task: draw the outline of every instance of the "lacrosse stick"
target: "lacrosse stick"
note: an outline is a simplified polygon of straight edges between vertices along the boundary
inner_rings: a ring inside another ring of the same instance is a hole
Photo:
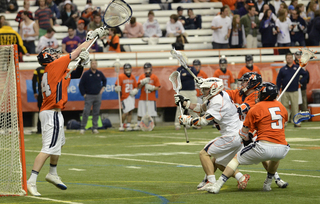
[[[279,101],[290,85],[291,83],[299,72],[301,68],[306,66],[310,59],[315,58],[316,58],[315,55],[316,52],[314,52],[311,50],[307,48],[303,48],[305,49],[301,49],[302,53],[302,55],[299,61],[299,67],[286,86],[283,90],[279,97],[276,99]]]
[[[169,80],[172,82],[173,88],[177,95],[178,93],[179,95],[179,90],[183,87],[181,86],[180,73],[178,71],[174,71],[169,77]],[[184,124],[184,130],[186,139],[186,143],[189,143],[189,139],[188,138],[186,126]],[[183,115],[181,103],[179,103],[180,113],[182,115]]]
[[[185,54],[186,53],[180,52],[182,51],[177,51],[174,49],[173,48],[170,52],[170,54],[178,60],[182,67],[186,69],[193,77],[197,83],[200,83],[199,79],[195,76],[195,74],[189,69],[191,68],[188,68],[187,62],[187,58]],[[180,74],[179,77],[180,79]]]
[[[104,25],[103,27],[105,30],[109,28],[113,28],[121,25],[125,23],[131,18],[132,14],[132,10],[130,6],[124,1],[122,0],[112,0],[108,5],[106,9],[103,17],[103,21]],[[82,59],[78,59],[76,63],[70,70],[67,74],[65,78],[66,79],[67,79],[73,70],[77,67],[81,60]],[[96,41],[99,37],[97,36],[91,43],[87,48],[86,50],[87,52]]]
[[[115,71],[117,74],[117,86],[119,86],[119,72],[121,64],[119,62],[115,62],[113,65],[114,69],[115,67]],[[118,92],[118,99],[119,107],[120,123],[120,127],[123,127],[122,120],[121,104],[120,96],[120,92]]]
[[[316,114],[313,115],[306,111],[307,112],[300,112],[295,115],[293,119],[293,122],[296,124],[298,124],[305,120],[307,120],[311,119],[311,118],[316,116],[320,116],[320,113]]]
[[[143,123],[141,123],[141,130],[144,131],[152,131],[154,127],[154,122],[151,116],[149,116],[148,111],[148,97],[149,91],[145,89],[146,93],[146,114],[142,117],[141,121],[143,121]]]

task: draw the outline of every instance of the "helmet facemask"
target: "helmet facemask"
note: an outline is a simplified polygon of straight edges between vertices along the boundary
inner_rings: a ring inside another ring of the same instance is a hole
[[[203,96],[203,101],[206,101],[210,99],[220,93],[224,88],[223,82],[222,79],[217,78],[213,77],[205,79],[204,79],[203,83],[200,85],[200,89],[204,97]]]

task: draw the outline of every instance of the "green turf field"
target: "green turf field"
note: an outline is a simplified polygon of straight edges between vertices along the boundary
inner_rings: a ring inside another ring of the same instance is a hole
[[[62,151],[58,166],[58,173],[64,183],[69,187],[64,192],[44,180],[49,168],[49,159],[38,176],[37,188],[42,195],[39,199],[33,196],[19,197],[0,197],[0,203],[29,203],[79,203],[88,204],[121,203],[157,203],[161,204],[170,203],[263,203],[320,203],[320,122],[304,122],[301,128],[295,128],[290,123],[286,129],[287,140],[292,148],[285,159],[281,161],[278,171],[282,179],[290,183],[286,189],[280,189],[273,183],[271,192],[263,192],[262,188],[266,173],[261,164],[249,166],[240,166],[240,170],[244,173],[249,173],[251,178],[246,189],[242,191],[236,189],[236,179],[230,178],[218,194],[211,194],[197,191],[196,187],[203,178],[204,174],[197,154],[207,142],[219,135],[218,131],[209,126],[200,130],[188,129],[190,143],[186,145],[183,129],[176,131],[173,126],[158,126],[151,132],[119,132],[115,129],[101,130],[97,136],[88,131],[84,135],[71,131],[66,131],[67,142]],[[41,135],[25,135],[27,174],[28,178],[35,158],[41,148]],[[222,173],[218,171],[216,175],[217,180]]]

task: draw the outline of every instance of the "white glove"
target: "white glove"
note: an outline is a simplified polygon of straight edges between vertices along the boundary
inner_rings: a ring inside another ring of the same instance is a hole
[[[138,93],[138,89],[134,88],[134,89],[130,91],[130,95],[133,96],[134,96]]]
[[[203,83],[203,79],[199,77],[196,78],[198,79],[194,79],[195,81],[195,86],[198,90],[199,89],[201,84]]]
[[[90,61],[90,56],[88,51],[86,51],[86,48],[82,48],[80,54],[79,53],[79,57],[81,60],[81,65],[83,66],[87,65]]]
[[[191,126],[192,124],[192,117],[189,115],[180,115],[179,117],[179,121],[181,125],[186,125]]]
[[[115,86],[115,88],[114,88],[117,93],[121,92],[121,86]]]
[[[108,35],[108,31],[109,33],[108,29],[103,28],[105,27],[101,27],[94,30],[95,31],[90,31],[88,32],[86,37],[86,41],[89,41],[97,37],[102,38],[104,36]]]
[[[145,78],[140,81],[140,83],[143,85],[148,84],[150,82],[150,78],[148,77]]]
[[[150,84],[146,84],[145,87],[145,89],[151,92],[155,90],[155,86]]]

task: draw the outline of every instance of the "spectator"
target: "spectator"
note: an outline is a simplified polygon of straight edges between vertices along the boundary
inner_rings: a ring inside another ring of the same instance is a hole
[[[273,13],[277,15],[280,8],[280,5],[284,2],[281,0],[272,0],[274,1],[270,1],[269,6]]]
[[[55,31],[53,28],[49,28],[48,30],[47,28],[47,33],[39,39],[39,41],[36,50],[37,53],[41,52],[42,50],[46,48],[50,48],[57,49],[59,46],[57,39],[54,37]]]
[[[185,20],[186,20],[185,16],[183,16],[183,8],[180,6],[178,6],[177,9],[178,21],[180,21],[184,27],[185,24]]]
[[[320,38],[320,12],[318,9],[315,13],[315,17],[311,22],[311,29],[309,33],[309,41],[311,46],[319,46]]]
[[[287,10],[288,13],[288,8],[288,7],[285,2],[282,2],[280,5],[280,7],[277,14],[278,18],[279,16],[279,12],[284,9]],[[288,18],[289,16],[287,13]]]
[[[309,83],[309,79],[310,79],[309,73],[305,66],[301,68],[306,72],[307,76],[305,77],[307,77],[304,83],[299,85],[301,86],[301,94],[302,102],[300,110],[303,111],[308,111],[307,93],[306,88],[307,90],[307,84]],[[294,54],[294,63],[297,65],[299,65],[299,61],[301,57],[302,53],[302,51],[296,51]],[[300,78],[302,77],[304,76],[300,76]]]
[[[1,15],[0,18],[0,28],[3,26],[6,21],[6,19],[4,15]]]
[[[261,39],[262,47],[275,47],[275,45],[277,41],[277,33],[275,21],[273,18],[274,14],[273,14],[271,9],[269,9],[264,12],[264,15],[260,23],[259,30],[261,34]]]
[[[232,21],[227,15],[228,15],[228,11],[226,6],[223,6],[220,10],[220,15],[215,16],[212,21],[211,26],[211,30],[213,30],[212,39],[212,45],[213,49],[224,49],[228,48],[228,40],[230,36],[231,31],[231,27]]]
[[[58,7],[59,11],[60,9],[60,13],[62,13],[64,9],[65,3],[65,1],[69,1],[71,0],[62,0],[62,2],[58,4],[57,3]],[[77,5],[76,4],[72,2],[72,0],[71,1],[72,9],[72,11],[77,12],[78,12]]]
[[[28,11],[24,11],[21,15],[21,19],[24,20],[21,22],[20,29],[20,34],[22,38],[24,45],[29,53],[32,54],[36,54],[35,47],[35,42],[36,38],[39,34],[39,29],[37,24],[32,20],[28,17]]]
[[[118,81],[116,81],[115,86],[115,90],[116,92],[120,92],[122,105],[123,113],[121,118],[123,126],[119,128],[119,131],[124,131],[126,127],[127,132],[128,131],[132,131],[133,129],[131,126],[132,114],[133,110],[135,107],[135,97],[134,97],[137,93],[138,92],[137,87],[137,83],[135,78],[132,74],[132,68],[130,64],[126,62],[123,67],[124,73],[119,75]],[[124,124],[125,120],[127,120],[127,124]]]
[[[18,8],[18,5],[16,0],[1,0],[0,3],[1,3],[0,12],[1,13],[13,13],[17,12]]]
[[[237,2],[237,0],[221,0],[221,1],[224,7],[226,5],[227,7],[228,5],[231,11],[235,11],[235,5]]]
[[[130,38],[139,38],[144,36],[144,33],[143,26],[140,22],[136,22],[136,18],[131,16],[130,23],[126,23],[125,26],[123,33],[124,33],[125,37]]]
[[[80,134],[84,134],[87,123],[88,117],[90,113],[91,107],[92,109],[92,133],[94,134],[98,134],[98,122],[100,110],[101,102],[102,95],[106,87],[106,82],[107,82],[106,78],[102,72],[98,70],[97,69],[97,61],[95,60],[91,60],[91,63],[90,68],[88,71],[84,72],[80,80],[79,85],[79,89],[82,96],[84,97],[85,103],[82,115],[82,118],[80,130]]]
[[[146,115],[146,107],[148,107],[148,112],[149,116],[154,117],[158,116],[157,115],[156,98],[156,91],[160,90],[161,85],[159,79],[156,75],[152,73],[152,64],[148,62],[146,62],[143,67],[144,69],[144,74],[140,75],[138,81],[138,89],[141,89],[141,94],[139,99],[137,116],[138,116],[137,126],[139,126],[134,130],[139,130],[142,117]],[[148,101],[146,101],[147,97],[148,94]],[[146,83],[144,82],[149,81]],[[145,79],[150,79],[148,80]]]
[[[233,17],[232,24],[231,33],[229,39],[229,47],[232,48],[240,48],[245,47],[246,43],[245,33],[244,28],[244,26],[240,24],[240,16],[237,14],[236,13]]]
[[[254,1],[252,0],[246,0],[245,3],[246,4],[242,7],[236,12],[235,13],[240,15],[240,17],[241,17],[247,14],[249,10],[249,7],[254,7]]]
[[[278,31],[277,39],[278,47],[288,47],[291,45],[290,32],[291,28],[292,30],[292,23],[291,21],[287,16],[288,13],[286,9],[284,9],[279,11],[279,16],[277,20],[276,21],[277,33]]]
[[[269,10],[269,5],[264,2],[264,0],[257,0],[254,4],[256,11],[258,14],[259,15],[262,13],[263,14],[265,10],[264,7],[264,5],[267,5]]]
[[[19,23],[18,27],[20,30],[20,24],[22,20],[21,18],[21,14],[25,11],[27,11],[28,12],[28,16],[31,20],[35,20],[33,18],[32,12],[30,10],[29,12],[30,5],[30,4],[29,0],[24,0],[24,4],[23,5],[24,9],[19,11],[17,14],[16,19],[15,17],[15,21]]]
[[[189,99],[191,103],[197,103],[197,93],[195,89],[195,82],[193,77],[186,69],[181,66],[177,68],[177,71],[180,72],[181,82],[182,87],[179,93],[181,95]],[[180,109],[178,106],[176,110],[175,121],[175,129],[178,130],[180,129],[180,123],[178,119],[178,118],[181,114]],[[197,71],[193,66],[189,66],[190,70],[195,74],[193,75],[197,75]],[[190,115],[194,116],[192,117],[197,117],[197,115],[194,111],[190,110]]]
[[[154,18],[154,13],[153,11],[149,11],[148,13],[148,17],[147,21],[143,24],[144,36],[147,37],[154,37],[159,38],[157,37],[162,37],[162,32],[159,24],[157,20],[155,19]]]
[[[108,47],[106,46],[109,45],[109,50],[107,51],[112,52],[117,52],[117,53],[121,52],[120,46],[120,42],[119,37],[120,36],[116,35],[116,30],[115,28],[111,28],[109,31],[109,38],[108,36],[107,41],[105,44],[103,40],[104,47]]]
[[[295,9],[298,4],[298,0],[291,0],[290,6],[291,4]]]
[[[272,11],[270,8],[271,7],[267,4],[264,4],[263,9],[263,13],[262,11],[259,15],[259,20],[260,22],[263,18],[266,11],[270,9],[271,11],[271,15],[270,13],[272,20],[273,18],[274,23],[276,21],[277,17]]]
[[[64,38],[63,37],[62,44],[62,53],[70,53],[74,51],[81,43],[81,39],[77,36],[75,34],[75,30],[73,28],[69,27],[68,30],[68,36]]]
[[[289,5],[288,8],[288,13],[289,11],[288,16],[290,19],[292,16],[292,11],[295,10],[294,6],[293,5]]]
[[[46,5],[47,3],[48,8],[50,8],[53,14],[53,19],[52,17],[53,23],[54,24],[56,24],[56,19],[60,19],[60,10],[59,10],[57,5],[51,0],[46,0]]]
[[[202,70],[201,69],[201,61],[197,59],[196,58],[193,62],[193,65],[197,72],[197,78],[205,79],[208,78],[207,74]],[[202,95],[203,95],[200,90],[200,87],[196,86],[195,89],[196,87],[197,97],[197,103],[198,103],[202,104]]]
[[[249,11],[248,14],[245,15],[241,17],[240,22],[244,27],[246,38],[247,48],[257,48],[257,38],[259,26],[259,20],[257,16],[255,16],[255,7],[251,6],[249,6],[248,11]]]
[[[300,17],[304,19],[306,22],[307,23],[309,23],[311,18],[309,17],[307,17],[305,10],[304,4],[298,4],[295,9],[296,9]]]
[[[0,29],[0,45],[10,45],[17,44],[19,53],[28,54],[29,54],[25,46],[24,45],[22,40],[19,34],[11,27],[7,21],[3,21],[5,22],[1,23],[2,27]]]
[[[301,46],[305,47],[306,45],[305,41],[306,23],[298,14],[296,10],[292,10],[290,19],[292,23],[293,26],[290,33],[291,39],[291,46],[295,46],[295,43],[298,42],[299,44],[299,46]]]
[[[178,50],[184,50],[184,44],[187,43],[188,43],[188,41],[186,37],[187,36],[185,36],[181,34],[182,35],[177,36],[176,38],[176,42],[174,43],[172,43],[172,48]]]
[[[307,16],[310,17],[310,20],[313,20],[315,16],[315,12],[317,9],[317,3],[315,1],[311,1],[309,5],[309,7],[307,11]]]
[[[41,87],[42,78],[44,71],[45,67],[44,66],[40,66],[34,70],[34,72],[32,80],[32,85],[34,96],[37,101],[37,105],[40,113],[40,109],[42,104],[43,99],[42,92],[42,85]],[[36,134],[40,134],[42,133],[41,128],[41,123],[39,117],[38,118],[37,126],[37,130]]]
[[[202,22],[201,15],[195,15],[193,11],[193,9],[188,9],[188,17],[185,21],[185,23],[184,27],[186,30],[191,29],[201,29],[202,27]]]
[[[36,10],[35,15],[35,20],[39,27],[39,38],[45,34],[49,28],[53,27],[53,23],[52,19],[53,15],[51,9],[48,8],[45,3],[45,0],[39,0],[39,8]]]
[[[166,24],[166,36],[169,37],[173,37],[178,36],[182,34],[186,36],[188,35],[185,32],[185,30],[181,22],[179,21],[178,20],[178,16],[176,14],[172,14],[170,17],[170,22],[169,20]]]
[[[104,25],[101,19],[101,16],[99,14],[95,14],[97,15],[94,15],[94,20],[90,22],[88,26],[88,30],[94,30],[103,26]]]
[[[252,55],[247,55],[245,56],[246,66],[242,67],[238,75],[238,79],[240,79],[245,73],[250,72],[255,72],[261,75],[260,69],[257,66],[253,65],[253,59]]]
[[[79,19],[78,22],[76,32],[76,36],[78,36],[80,38],[81,42],[85,41],[86,39],[87,31],[83,28],[85,28],[85,21],[81,19]]]
[[[81,13],[81,17],[88,19],[89,21],[93,21],[94,16],[97,12],[94,14],[94,10],[93,10],[92,6],[91,6],[87,4],[84,9],[85,10]]]
[[[72,9],[72,5],[71,1],[67,0],[63,3],[65,4],[64,7],[63,12],[62,10],[61,15],[62,25],[64,25],[68,27],[71,27],[75,29],[77,28],[76,21],[77,23],[76,19],[78,18],[78,13],[73,10]]]
[[[281,103],[284,105],[288,112],[288,121],[292,121],[294,115],[298,113],[299,107],[298,101],[299,97],[298,86],[299,88],[299,83],[304,84],[307,80],[307,73],[302,69],[301,68],[298,74],[297,74],[288,88],[281,98]],[[287,53],[286,56],[286,60],[287,64],[279,70],[279,72],[276,81],[278,89],[282,88],[282,90],[285,89],[285,88],[297,70],[299,66],[294,64],[293,55],[292,53]],[[295,124],[294,127],[301,127],[300,124]],[[289,102],[291,105],[291,112],[289,106],[290,108]],[[299,78],[301,74],[302,78]]]
[[[224,88],[226,90],[228,90],[233,89],[235,81],[233,77],[233,75],[231,71],[227,69],[227,59],[225,58],[220,58],[219,63],[219,65],[220,69],[217,69],[214,73],[213,77],[219,78],[223,80]]]

